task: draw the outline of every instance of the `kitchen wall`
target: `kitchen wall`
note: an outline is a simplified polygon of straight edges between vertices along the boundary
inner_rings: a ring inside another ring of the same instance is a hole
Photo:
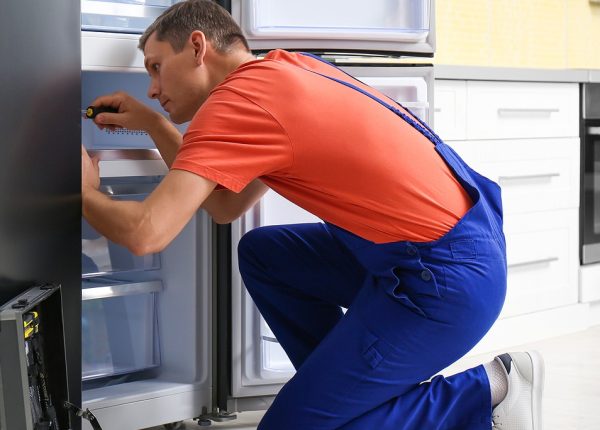
[[[506,67],[559,68],[600,68],[600,4],[592,4],[587,0],[436,0],[436,13],[437,49],[433,63],[440,64]]]

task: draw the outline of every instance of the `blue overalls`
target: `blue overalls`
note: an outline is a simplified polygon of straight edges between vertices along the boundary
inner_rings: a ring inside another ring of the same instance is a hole
[[[378,430],[491,429],[491,397],[488,378],[482,365],[447,378],[434,375],[467,353],[491,327],[501,310],[506,293],[506,260],[500,192],[496,184],[475,172],[424,123],[414,120],[399,109],[347,82],[322,75],[363,93],[397,114],[430,140],[472,199],[473,206],[448,233],[438,240],[422,243],[406,241],[376,244],[329,223],[260,227],[245,234],[238,246],[239,266],[246,288],[297,370],[296,374],[282,389],[259,425],[259,430]]]

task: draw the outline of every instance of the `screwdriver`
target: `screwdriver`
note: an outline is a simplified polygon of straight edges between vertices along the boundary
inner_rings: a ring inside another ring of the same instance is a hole
[[[105,113],[118,113],[118,109],[112,107],[106,106],[89,106],[85,112],[85,116],[90,119],[94,119],[98,114]]]

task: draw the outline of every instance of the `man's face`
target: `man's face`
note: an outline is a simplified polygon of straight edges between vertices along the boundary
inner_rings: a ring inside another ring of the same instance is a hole
[[[158,100],[173,122],[179,124],[190,120],[207,97],[210,90],[207,83],[207,75],[204,65],[198,64],[196,52],[192,44],[187,43],[181,52],[176,53],[169,42],[157,40],[156,34],[152,34],[147,41],[144,50],[145,59],[144,63],[151,79],[148,91],[148,96]]]

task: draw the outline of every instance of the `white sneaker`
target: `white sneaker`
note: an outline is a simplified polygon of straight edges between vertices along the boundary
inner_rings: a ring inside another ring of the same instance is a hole
[[[544,360],[536,350],[530,352],[518,352],[502,354],[494,358],[502,365],[508,379],[508,390],[505,398],[492,411],[493,429],[502,430],[542,430],[542,396],[544,381]]]

